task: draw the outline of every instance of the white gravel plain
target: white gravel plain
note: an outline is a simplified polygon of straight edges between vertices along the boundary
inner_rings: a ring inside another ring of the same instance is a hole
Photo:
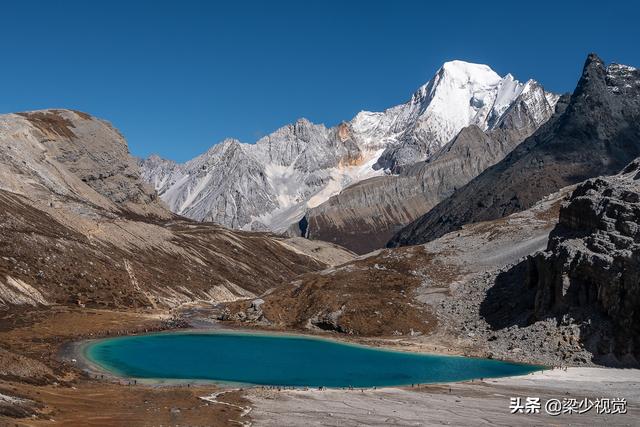
[[[507,426],[561,425],[584,426],[604,425],[611,426],[631,426],[640,424],[640,370],[597,368],[567,368],[535,373],[524,376],[471,382],[424,386],[417,388],[393,388],[358,390],[313,389],[303,390],[274,390],[250,389],[247,394],[254,408],[251,414],[254,426],[419,426],[439,425],[472,426],[494,425]],[[544,403],[550,399],[575,399],[579,401],[585,398],[591,399],[608,398],[624,398],[627,402],[627,414],[600,414],[594,409],[582,414],[565,414],[550,416],[544,412]],[[511,414],[510,401],[511,397],[540,397],[543,406],[539,414]]]

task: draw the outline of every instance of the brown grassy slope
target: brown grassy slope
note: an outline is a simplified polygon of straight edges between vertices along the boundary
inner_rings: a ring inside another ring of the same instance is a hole
[[[288,286],[280,287],[264,297],[265,301],[262,307],[265,317],[279,327],[301,329],[306,328],[332,330],[349,334],[367,336],[387,336],[400,333],[407,334],[412,330],[417,333],[427,333],[435,327],[437,321],[429,309],[415,300],[415,293],[422,281],[422,277],[414,269],[414,263],[418,260],[422,263],[428,264],[435,261],[420,248],[412,248],[399,251],[385,251],[375,256],[354,261],[337,268],[304,275]]]

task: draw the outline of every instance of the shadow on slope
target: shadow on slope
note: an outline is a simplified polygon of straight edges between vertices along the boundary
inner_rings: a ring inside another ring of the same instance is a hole
[[[622,339],[611,318],[592,304],[578,307],[567,306],[553,310],[546,310],[539,306],[542,291],[538,286],[540,279],[538,271],[534,265],[537,256],[533,255],[498,275],[493,286],[488,291],[480,306],[480,316],[485,319],[493,331],[502,331],[513,327],[525,329],[540,321],[552,320],[560,332],[564,328],[577,327],[579,331],[578,344],[592,355],[591,361],[596,364],[608,367],[639,367],[638,358],[628,349],[629,345]],[[569,294],[577,294],[588,285],[580,281],[572,280],[565,291]],[[569,346],[571,338],[559,332],[557,337],[550,337],[549,343],[556,342],[558,347]],[[526,337],[526,333],[520,336]]]

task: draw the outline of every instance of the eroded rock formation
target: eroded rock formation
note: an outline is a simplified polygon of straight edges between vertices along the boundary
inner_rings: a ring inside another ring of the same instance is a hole
[[[534,313],[537,319],[571,313],[588,318],[592,312],[601,313],[612,321],[611,341],[600,339],[598,343],[598,352],[603,354],[614,353],[620,358],[640,356],[640,158],[625,168],[620,175],[591,179],[578,186],[567,204],[560,210],[560,221],[551,234],[547,250],[529,258],[529,285],[536,289]]]

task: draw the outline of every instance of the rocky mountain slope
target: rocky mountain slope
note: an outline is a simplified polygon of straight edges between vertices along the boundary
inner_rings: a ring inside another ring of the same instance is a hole
[[[258,294],[299,274],[327,266],[332,257],[323,252],[337,252],[335,259],[350,259],[351,255],[337,248],[317,243],[315,247],[297,246],[266,235],[231,231],[215,225],[199,223],[177,217],[161,205],[153,190],[141,181],[137,164],[129,154],[125,140],[110,124],[86,114],[67,110],[45,110],[0,116],[0,299],[0,305],[33,305],[66,304],[111,307],[171,307],[191,301],[227,301]],[[305,250],[317,252],[314,256],[305,256]]]
[[[141,162],[143,179],[153,185],[172,211],[200,221],[212,221],[231,228],[284,232],[299,221],[308,209],[319,205],[348,186],[368,178],[401,171],[408,165],[427,159],[459,133],[465,126],[476,125],[483,131],[509,125],[516,128],[515,116],[507,121],[503,116],[517,104],[526,104],[526,117],[540,123],[548,117],[557,100],[557,96],[543,91],[535,82],[520,83],[510,75],[501,77],[487,66],[456,61],[446,62],[431,80],[416,91],[408,102],[381,112],[361,112],[350,121],[331,128],[311,123],[303,119],[282,128],[252,144],[244,144],[234,140],[225,140],[202,155],[184,164],[177,164],[153,156]]]
[[[556,227],[561,206],[575,187],[568,187],[545,198],[529,209],[500,219],[465,225],[462,229],[421,245],[375,251],[343,265],[303,275],[288,284],[262,295],[258,301],[239,301],[231,303],[224,318],[237,324],[257,324],[268,327],[314,331],[327,330],[356,337],[393,337],[402,348],[424,351],[450,352],[481,357],[498,358],[557,366],[569,364],[583,365],[601,361],[581,331],[580,324],[569,317],[532,318],[534,291],[525,284],[527,257],[548,247],[549,233]]]
[[[522,141],[534,132],[552,116],[552,109],[539,110],[535,107],[544,104],[545,91],[536,83],[527,83],[521,93],[495,124],[493,129],[484,131],[476,125],[466,126],[448,143],[441,148],[426,161],[403,167],[399,174],[368,179],[347,188],[321,205],[309,210],[301,224],[305,235],[310,238],[334,242],[362,254],[383,247],[390,238],[405,225],[427,212],[439,202],[467,183],[487,168],[499,161]],[[558,114],[562,112],[566,104],[564,100],[556,103]]]
[[[592,53],[586,61],[582,75],[564,113],[546,124],[498,163],[481,174],[431,210],[396,234],[390,242],[391,246],[417,244],[434,239],[467,223],[498,218],[529,207],[546,195],[568,185],[574,184],[591,177],[616,173],[626,164],[640,154],[640,71],[632,67],[615,64],[606,67],[600,58]]]
[[[559,223],[552,232],[547,250],[529,258],[527,266],[528,285],[535,291],[535,299],[532,305],[535,319],[569,316],[583,322],[582,329],[597,352],[604,355],[615,354],[617,360],[639,363],[640,357],[640,230],[640,159],[636,159],[617,176],[595,178],[579,185],[568,202],[560,211]]]
[[[139,170],[135,160],[130,156],[126,142],[120,133],[107,122],[92,117],[84,113],[67,110],[45,110],[14,114],[0,115],[0,189],[26,195],[34,199],[53,202],[54,198],[66,198],[97,206],[113,213],[126,210],[132,213],[168,218],[173,216],[161,206],[153,189],[140,180]]]

